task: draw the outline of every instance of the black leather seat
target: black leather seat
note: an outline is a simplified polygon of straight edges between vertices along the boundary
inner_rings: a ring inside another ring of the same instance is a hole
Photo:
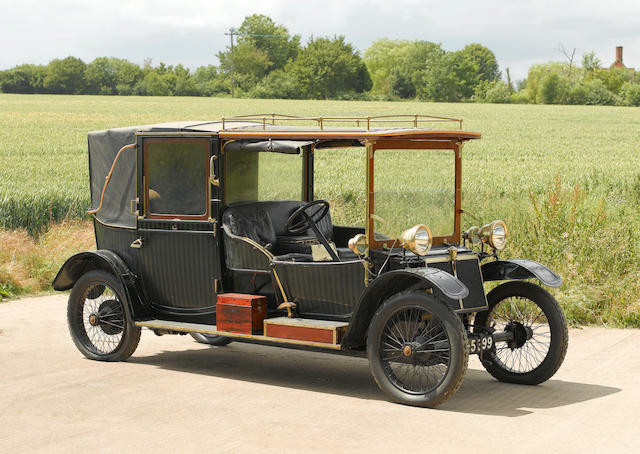
[[[303,235],[295,236],[289,235],[285,228],[286,221],[293,212],[305,203],[300,201],[267,201],[263,202],[251,202],[231,205],[223,212],[222,223],[234,236],[248,238],[261,246],[278,260],[287,261],[312,261],[311,244],[319,244],[313,232],[309,230]],[[325,217],[318,222],[317,227],[330,242],[333,238],[333,226],[329,212]],[[344,260],[354,260],[359,259],[349,248],[337,247],[339,257]]]
[[[232,234],[241,237],[249,238],[263,247],[268,251],[273,253],[277,241],[276,234],[271,218],[270,214],[259,205],[249,204],[227,208],[222,217],[222,221],[223,225],[228,227]]]

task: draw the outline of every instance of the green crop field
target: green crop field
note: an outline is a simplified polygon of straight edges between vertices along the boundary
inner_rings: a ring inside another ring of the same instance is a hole
[[[465,227],[504,218],[511,232],[505,255],[531,258],[548,264],[566,279],[562,288],[554,291],[573,323],[601,323],[619,326],[640,326],[640,167],[640,112],[637,108],[570,106],[454,104],[399,102],[301,101],[163,97],[115,97],[20,95],[0,94],[0,228],[25,229],[35,236],[45,231],[48,222],[83,216],[89,204],[86,133],[91,130],[175,120],[207,120],[238,114],[275,112],[296,115],[376,115],[416,113],[464,118],[464,129],[482,132],[484,138],[466,145],[463,154],[463,208],[477,218],[463,217]],[[359,180],[353,154],[325,154],[317,164],[331,177],[324,181],[323,196],[334,201],[351,200]],[[384,175],[387,183],[402,180],[402,171],[419,171],[420,162],[399,164],[397,174]],[[335,213],[338,218],[353,219],[352,212]],[[5,273],[0,267],[0,291]]]

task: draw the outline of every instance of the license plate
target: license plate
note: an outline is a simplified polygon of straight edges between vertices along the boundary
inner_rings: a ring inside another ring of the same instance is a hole
[[[485,335],[474,335],[473,337],[469,337],[469,344],[470,354],[478,353],[482,351],[489,350],[493,347],[494,344],[493,337],[489,334]]]

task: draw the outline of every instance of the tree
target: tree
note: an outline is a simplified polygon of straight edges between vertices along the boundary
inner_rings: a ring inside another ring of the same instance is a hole
[[[272,19],[267,16],[258,14],[254,14],[245,18],[238,30],[238,42],[240,46],[245,43],[258,50],[264,53],[271,64],[268,70],[281,69],[289,62],[294,60],[297,55],[300,48],[300,35],[290,36],[287,28],[281,25],[277,25]]]
[[[171,94],[171,92],[167,83],[163,77],[155,71],[149,71],[141,81],[136,86],[134,90],[135,94],[141,95],[160,96],[167,96]]]
[[[374,41],[368,49],[364,52],[363,59],[372,80],[372,93],[389,96],[393,94],[397,94],[402,97],[406,98],[415,96],[415,89],[411,81],[411,77],[399,68],[405,60],[410,46],[412,46],[412,42],[405,40],[390,40],[385,38]],[[406,96],[398,94],[399,91],[405,94],[410,93]]]
[[[298,54],[298,58],[285,69],[297,79],[300,89],[301,96],[305,98],[322,99],[336,98],[341,95],[355,92],[360,93],[370,89],[372,84],[369,74],[364,63],[357,52],[350,44],[345,42],[343,36],[339,36],[332,39],[326,38],[312,38],[304,49]]]
[[[477,69],[476,65],[459,52],[447,52],[441,50],[434,54],[428,62],[426,69],[418,72],[419,82],[415,82],[417,97],[421,99],[442,102],[456,102],[471,97],[476,84],[475,75]]]
[[[95,59],[87,65],[85,72],[85,78],[87,86],[87,92],[93,94],[101,94],[108,95],[116,93],[116,75],[117,69],[113,64],[113,59],[106,57],[100,57]]]
[[[268,74],[269,70],[273,65],[267,54],[263,51],[254,47],[251,43],[243,42],[234,47],[233,53],[229,52],[219,53],[220,67],[224,72],[229,73],[233,70],[234,76],[234,82],[241,90],[246,91],[255,85],[261,79]]]
[[[595,52],[591,51],[593,52],[584,53],[582,57],[582,66],[587,72],[592,72],[600,68],[602,64],[600,60],[596,56]]]
[[[542,102],[546,104],[565,104],[570,90],[570,86],[568,80],[556,73],[550,73],[542,79],[540,91]]]
[[[216,66],[212,65],[207,66],[202,66],[197,68],[193,75],[193,80],[199,94],[203,96],[212,96],[219,93],[229,93],[229,88],[221,74],[217,70]]]
[[[232,50],[217,53],[222,71],[230,75],[233,70],[234,84],[244,91],[248,91],[271,71],[284,68],[286,64],[294,60],[300,48],[300,37],[296,35],[291,38],[286,27],[276,24],[267,16],[255,14],[251,16],[247,16],[237,31],[238,41]]]
[[[6,93],[40,93],[44,92],[44,80],[47,70],[45,66],[25,64],[0,73],[0,89]]]
[[[461,55],[477,66],[477,80],[492,82],[500,79],[500,70],[494,53],[486,47],[477,43],[466,45],[460,52]]]
[[[50,93],[69,94],[79,94],[84,92],[86,85],[84,77],[86,66],[84,62],[78,58],[70,56],[62,60],[58,59],[54,59],[49,63],[46,75],[44,79],[44,86]]]

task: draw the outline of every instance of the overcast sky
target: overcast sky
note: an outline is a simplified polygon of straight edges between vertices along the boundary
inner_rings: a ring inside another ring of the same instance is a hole
[[[300,34],[304,43],[311,36],[341,35],[363,52],[377,38],[425,40],[441,43],[446,50],[456,50],[471,42],[478,42],[494,50],[502,70],[509,66],[513,79],[526,78],[527,68],[533,63],[564,59],[558,48],[560,43],[570,50],[575,48],[578,63],[582,54],[593,50],[606,67],[615,60],[615,45],[624,45],[624,61],[627,66],[640,68],[640,0],[572,0],[556,1],[482,0],[392,0],[388,1],[334,0],[311,2],[300,0],[162,0],[150,1],[128,0],[85,1],[77,0],[0,0],[0,70],[24,63],[46,64],[52,59],[74,55],[88,62],[99,56],[123,57],[139,64],[149,57],[154,63],[183,64],[191,68],[208,64],[217,64],[216,53],[228,46],[228,37],[223,34],[232,26],[239,27],[245,16],[255,13],[268,14],[276,23],[285,25],[291,34]]]

